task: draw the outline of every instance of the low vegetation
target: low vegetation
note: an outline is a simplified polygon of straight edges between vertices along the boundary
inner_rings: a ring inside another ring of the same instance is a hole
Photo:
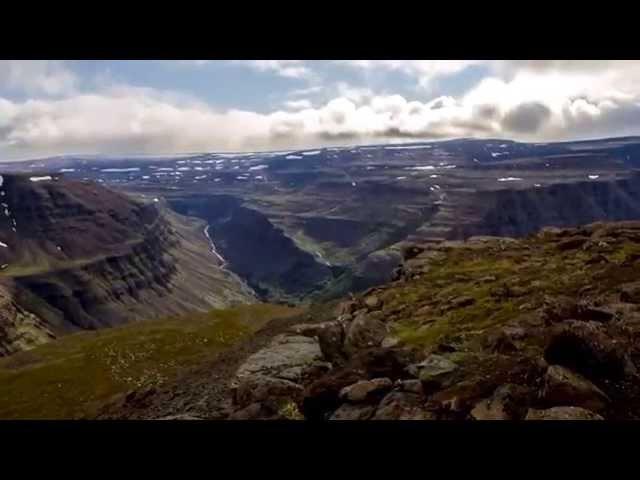
[[[89,418],[106,402],[115,396],[132,390],[159,386],[171,379],[182,369],[194,365],[243,339],[273,319],[290,316],[299,313],[296,309],[273,305],[259,304],[161,320],[147,321],[99,331],[73,334],[48,344],[0,360],[0,419],[66,419]]]

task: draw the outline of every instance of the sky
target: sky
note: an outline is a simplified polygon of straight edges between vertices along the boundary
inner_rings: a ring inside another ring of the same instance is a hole
[[[633,135],[640,135],[640,61],[602,60],[258,60],[38,61],[0,60],[0,161],[70,154],[184,153],[219,151],[256,151],[374,143],[390,143],[457,138],[497,138],[541,142]]]

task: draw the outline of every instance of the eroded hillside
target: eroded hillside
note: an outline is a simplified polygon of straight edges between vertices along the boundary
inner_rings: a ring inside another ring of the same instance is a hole
[[[93,183],[61,180],[55,177],[4,176],[0,192],[4,212],[0,224],[0,281],[8,302],[25,315],[7,315],[12,318],[0,324],[3,352],[10,352],[28,347],[52,336],[59,336],[76,330],[97,329],[130,321],[253,302],[254,293],[233,274],[223,269],[211,250],[202,222],[177,215],[153,199],[136,200]],[[16,331],[32,331],[32,336],[16,336]]]

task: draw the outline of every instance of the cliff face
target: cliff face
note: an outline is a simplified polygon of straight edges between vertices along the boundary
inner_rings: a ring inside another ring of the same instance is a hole
[[[478,196],[477,203],[483,206],[484,212],[478,220],[468,225],[462,225],[455,230],[454,236],[465,238],[476,234],[519,237],[535,232],[545,226],[572,227],[596,221],[615,221],[636,219],[640,218],[640,176],[625,179],[597,182],[583,182],[554,185],[544,188],[535,188],[523,190],[504,190],[493,192],[484,192]]]
[[[202,222],[182,217],[171,212],[158,201],[135,201],[123,195],[93,184],[52,179],[33,182],[29,177],[4,176],[2,184],[4,217],[0,224],[1,264],[0,280],[14,303],[32,313],[38,320],[31,329],[45,332],[45,336],[62,334],[79,329],[96,329],[135,320],[208,309],[253,301],[253,292],[234,275],[221,268],[219,260],[211,252]],[[5,353],[22,346],[9,331],[9,321],[0,326],[5,329],[1,341]]]

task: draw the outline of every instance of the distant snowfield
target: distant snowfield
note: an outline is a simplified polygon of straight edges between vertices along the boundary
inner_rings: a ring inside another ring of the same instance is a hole
[[[73,172],[77,171],[73,168],[63,168],[58,171],[61,173],[67,173]]]
[[[131,167],[133,168],[113,168],[101,169],[100,171],[104,173],[118,173],[135,172],[140,171],[140,168],[136,167]]]
[[[426,166],[422,166],[408,167],[407,170],[433,170],[437,167],[429,165],[428,165]]]
[[[588,178],[592,180],[598,179],[599,177],[599,175],[588,175]]]
[[[522,178],[516,177],[501,177],[503,178],[498,178],[497,181],[502,182],[518,181],[522,181]]]
[[[249,168],[248,170],[253,171],[267,169],[268,167],[268,165],[262,164],[260,165],[258,165],[250,167]]]
[[[30,181],[34,182],[47,181],[51,181],[53,177],[49,176],[32,176],[34,177],[30,177]]]
[[[389,150],[400,150],[419,149],[429,149],[433,147],[430,145],[410,145],[408,146],[385,146],[384,149]]]
[[[299,152],[303,155],[308,156],[310,156],[317,155],[321,153],[321,150],[314,150],[312,151]]]
[[[288,155],[284,158],[289,159],[300,159],[304,158],[302,156],[294,155]]]

